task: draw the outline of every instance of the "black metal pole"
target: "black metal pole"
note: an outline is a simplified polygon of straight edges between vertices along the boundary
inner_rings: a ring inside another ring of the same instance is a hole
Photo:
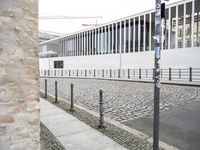
[[[152,71],[153,71],[152,75],[153,74],[152,78],[154,81],[155,74],[155,70],[154,67]]]
[[[57,96],[57,81],[55,81],[55,103],[58,103]]]
[[[189,80],[191,83],[192,79],[192,67],[190,67],[189,71],[190,70]]]
[[[130,78],[130,69],[128,69],[128,78]]]
[[[161,0],[155,0],[156,4],[155,21],[155,37],[154,35],[155,43],[155,65],[154,82],[154,116],[153,133],[153,150],[159,150],[159,118],[160,100],[160,66],[161,50],[160,52],[161,46],[161,36],[162,32],[161,27]]]
[[[110,78],[112,78],[112,70],[110,68]]]
[[[71,84],[71,107],[70,111],[73,111],[74,109],[74,101],[73,94],[74,96],[73,91],[73,84]]]
[[[139,70],[139,79],[141,79],[141,67]]]
[[[169,80],[173,79],[171,77],[171,68],[169,68]]]
[[[104,77],[104,68],[102,71],[102,77]]]
[[[101,90],[99,91],[100,105],[100,113],[99,124],[99,128],[105,127],[104,126],[104,114],[103,101],[103,91]]]
[[[120,78],[120,69],[118,69],[118,78]]]
[[[94,68],[94,78],[96,75],[96,70]]]
[[[45,98],[47,98],[47,79],[45,79]]]
[[[160,74],[161,72],[161,79],[162,77],[162,68]]]
[[[146,79],[148,76],[148,70],[146,68]]]

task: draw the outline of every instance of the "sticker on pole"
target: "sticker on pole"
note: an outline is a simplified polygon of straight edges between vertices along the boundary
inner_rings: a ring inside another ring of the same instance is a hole
[[[155,47],[155,52],[157,60],[158,59],[160,59],[160,47]]]

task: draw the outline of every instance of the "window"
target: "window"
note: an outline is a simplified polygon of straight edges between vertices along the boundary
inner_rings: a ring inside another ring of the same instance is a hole
[[[120,51],[120,23],[118,22],[116,26],[117,34],[116,32],[117,36],[117,53],[121,52]]]
[[[170,46],[169,44],[170,48],[171,49],[175,48],[175,44],[177,43],[175,43],[177,31],[176,33],[176,27],[173,23],[175,22],[173,20],[177,21],[176,20],[176,7],[172,7],[170,11],[171,12],[170,19]]]
[[[133,19],[131,19],[130,24],[130,52],[133,52],[133,35],[134,37],[133,26],[134,26]]]
[[[191,31],[189,27],[186,31],[186,35],[190,35],[191,33]]]
[[[64,68],[64,62],[62,61],[54,61],[54,68]]]
[[[182,48],[182,40],[180,41],[178,41],[178,48]]]
[[[180,29],[178,31],[178,36],[181,37],[182,37],[183,33],[183,31],[184,30]]]
[[[194,46],[197,47],[195,46],[200,46],[200,1],[199,0],[195,0],[195,4],[194,17],[194,23],[193,27],[194,31],[193,37],[194,41]]]
[[[125,27],[126,36],[125,39],[125,44],[124,42],[125,46],[126,53],[130,52],[129,51],[129,41],[130,43],[129,34],[129,29],[130,31],[129,26],[130,28],[129,24],[129,20],[126,20]]]
[[[122,21],[121,24],[120,32],[122,33],[120,33],[121,39],[121,47],[120,50],[121,48],[121,53],[124,53],[124,43],[125,45],[124,40],[124,27],[125,29],[124,21]]]
[[[190,40],[187,40],[186,47],[190,47],[191,46],[190,43],[191,43]]]
[[[113,44],[112,42],[113,46],[113,53],[116,53],[116,48],[117,50],[116,45],[117,40],[116,33],[117,28],[116,24],[113,24]]]
[[[183,34],[184,32],[184,25],[185,27],[184,22],[184,5],[182,4],[183,5],[179,5],[178,8],[178,48],[182,48],[183,47],[183,43],[184,41],[183,40],[185,35]]]
[[[191,38],[192,36],[190,30],[191,32],[192,24],[192,2],[190,2],[186,4],[186,16],[185,17],[186,21],[185,28],[185,32],[186,32],[184,36],[186,36],[186,37],[188,41],[185,42],[185,47],[190,47],[190,43],[189,45],[188,42],[191,43]]]
[[[151,45],[150,43],[151,47],[151,50],[154,50],[155,43],[155,39],[154,41],[153,37],[155,34],[155,13],[151,13],[151,23],[150,21],[151,27],[151,32],[150,30],[151,34]]]
[[[135,28],[135,52],[138,52],[138,28],[139,20],[137,16],[135,19],[135,26],[134,24]]]
[[[150,37],[148,36],[150,36],[149,33],[150,30],[149,25],[150,24],[149,20],[150,22],[149,17],[150,17],[148,13],[145,17],[146,17],[145,26],[145,31],[146,29],[145,36],[145,51],[149,51],[149,44],[150,40],[149,42]]]

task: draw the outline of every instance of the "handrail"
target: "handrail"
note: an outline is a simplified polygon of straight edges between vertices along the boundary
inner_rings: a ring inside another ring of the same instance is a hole
[[[149,79],[153,80],[154,78],[154,69],[145,69],[142,68],[138,69],[95,69],[91,70],[83,69],[70,69],[66,70],[62,69],[46,70],[40,70],[40,76],[51,77],[85,77],[85,78],[89,77],[98,78],[96,77],[107,78],[112,78],[131,79]],[[160,78],[164,80],[166,79],[168,80],[172,80],[193,81],[200,81],[200,68],[195,68],[189,67],[191,68],[162,68],[160,72]]]

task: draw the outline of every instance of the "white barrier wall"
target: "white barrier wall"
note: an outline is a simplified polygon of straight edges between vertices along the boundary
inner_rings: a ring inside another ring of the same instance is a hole
[[[54,69],[54,61],[57,60],[63,60],[64,62],[64,69],[118,69],[139,68],[143,68],[145,69],[154,67],[154,51],[148,51],[146,52],[125,53],[123,54],[106,54],[102,55],[84,56],[59,57],[49,58],[40,58],[40,70],[45,70]],[[187,68],[191,67],[196,68],[200,68],[200,49],[199,47],[197,48],[188,48],[180,49],[162,50],[161,53],[161,67],[164,68]]]

